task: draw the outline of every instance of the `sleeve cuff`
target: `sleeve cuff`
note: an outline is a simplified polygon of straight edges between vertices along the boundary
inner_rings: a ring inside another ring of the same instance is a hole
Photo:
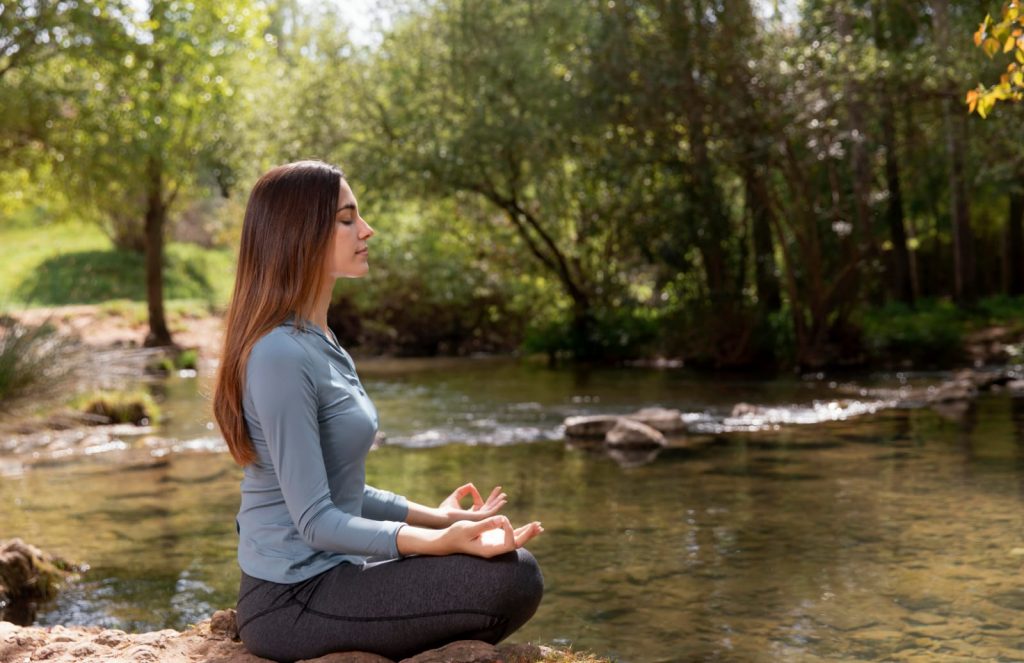
[[[399,551],[397,543],[397,539],[399,531],[407,524],[401,521],[394,530],[392,538],[392,558],[396,559],[400,559],[404,557]]]

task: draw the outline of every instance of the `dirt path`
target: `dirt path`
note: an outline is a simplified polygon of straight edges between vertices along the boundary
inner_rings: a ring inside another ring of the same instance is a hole
[[[103,349],[141,347],[148,330],[147,324],[97,305],[70,305],[54,307],[41,307],[9,312],[25,324],[40,324],[47,321],[56,326],[61,333],[74,336],[88,346]],[[196,348],[203,362],[215,362],[221,350],[223,327],[223,318],[218,315],[202,316],[180,314],[168,316],[174,342],[184,348]]]

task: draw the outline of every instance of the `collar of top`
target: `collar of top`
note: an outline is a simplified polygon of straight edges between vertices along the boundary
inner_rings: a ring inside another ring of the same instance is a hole
[[[307,330],[318,335],[325,341],[334,348],[340,351],[341,347],[333,332],[329,330],[330,336],[329,338],[322,328],[307,318],[298,316],[294,313],[289,313],[282,324],[297,328],[297,320],[301,320],[303,327]]]

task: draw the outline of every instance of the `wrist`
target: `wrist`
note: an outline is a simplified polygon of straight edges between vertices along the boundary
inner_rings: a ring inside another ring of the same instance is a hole
[[[450,512],[439,508],[432,508],[431,513],[432,522],[431,526],[440,529],[447,528],[457,520]]]
[[[425,555],[444,555],[450,552],[449,545],[445,536],[447,529],[432,529],[406,525],[399,529],[396,538],[396,546],[400,555],[404,556],[416,554]]]

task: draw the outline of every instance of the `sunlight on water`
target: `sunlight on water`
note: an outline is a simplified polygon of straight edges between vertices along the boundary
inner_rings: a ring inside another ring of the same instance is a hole
[[[719,433],[698,447],[668,449],[648,465],[624,468],[603,454],[578,451],[546,438],[568,415],[666,404],[724,423],[736,402],[758,403],[770,421],[772,408],[791,403],[812,410],[840,399],[799,381],[772,383],[702,382],[655,372],[606,371],[583,375],[498,365],[483,370],[471,364],[464,369],[365,375],[387,427],[390,442],[370,455],[367,481],[435,505],[458,484],[471,479],[482,491],[500,483],[511,497],[507,513],[515,525],[539,519],[547,531],[530,545],[545,574],[546,596],[535,618],[514,639],[570,644],[629,662],[693,660],[792,661],[819,660],[1019,660],[1024,652],[1024,593],[1019,582],[1024,556],[1024,399],[985,395],[959,420],[947,420],[928,410],[890,410],[844,420],[825,405],[822,424],[780,426],[779,430]],[[157,432],[176,440],[154,457],[144,443],[125,438],[130,449],[112,449],[21,470],[13,460],[0,464],[0,537],[19,536],[58,554],[90,564],[90,571],[39,613],[39,623],[95,624],[126,629],[183,628],[234,602],[238,579],[234,524],[240,473],[209,429],[194,380],[162,384],[175,420]],[[538,431],[529,444],[482,444],[510,429]],[[451,439],[453,430],[464,430],[466,444],[430,446]],[[412,439],[431,432],[429,448],[418,448]]]

